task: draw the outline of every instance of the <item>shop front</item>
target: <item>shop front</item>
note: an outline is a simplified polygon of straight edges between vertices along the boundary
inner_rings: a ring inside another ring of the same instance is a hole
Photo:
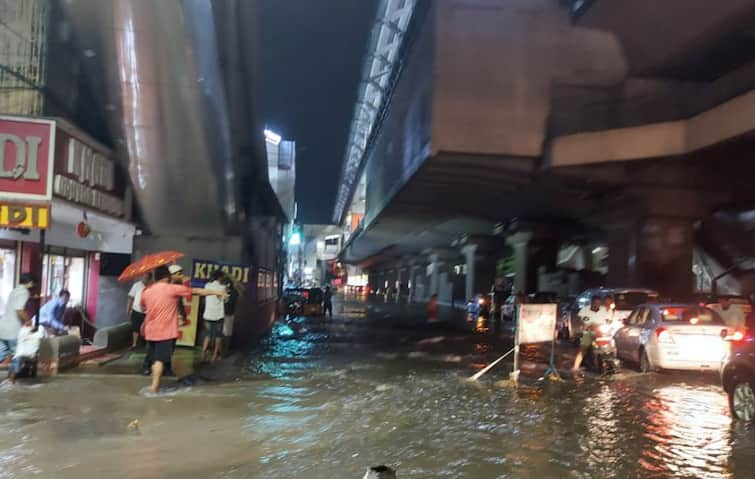
[[[63,120],[10,117],[0,117],[0,307],[22,273],[29,272],[40,280],[40,301],[44,303],[65,288],[71,293],[67,321],[82,328],[82,336],[91,338],[95,329],[124,321],[126,290],[114,279],[120,271],[113,271],[104,259],[113,255],[131,255],[136,228],[131,222],[131,200],[127,182],[117,174],[111,151]],[[29,308],[35,311],[39,304],[30,304]]]

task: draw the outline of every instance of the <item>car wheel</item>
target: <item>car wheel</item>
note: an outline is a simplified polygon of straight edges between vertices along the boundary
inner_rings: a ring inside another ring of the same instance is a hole
[[[653,368],[651,364],[646,350],[643,349],[640,354],[639,370],[643,373],[648,373],[653,371]]]
[[[735,418],[743,421],[752,422],[755,417],[755,394],[751,383],[747,380],[735,383],[729,395],[729,399],[730,411]]]

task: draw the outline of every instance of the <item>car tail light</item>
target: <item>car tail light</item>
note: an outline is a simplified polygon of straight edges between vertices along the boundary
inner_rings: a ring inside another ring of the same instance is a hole
[[[672,340],[671,332],[661,327],[656,330],[656,334],[658,342],[661,343],[673,343],[673,338]]]

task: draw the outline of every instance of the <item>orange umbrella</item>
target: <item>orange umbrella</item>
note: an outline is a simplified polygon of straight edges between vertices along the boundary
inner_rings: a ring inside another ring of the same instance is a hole
[[[178,259],[184,256],[184,254],[176,251],[164,251],[159,253],[149,254],[125,268],[117,280],[122,281],[128,281],[136,279],[153,270],[161,266],[165,266],[174,262]]]

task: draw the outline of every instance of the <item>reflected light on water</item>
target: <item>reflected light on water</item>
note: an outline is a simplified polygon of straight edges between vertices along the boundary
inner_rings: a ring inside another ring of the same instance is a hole
[[[587,423],[587,434],[580,442],[580,447],[585,455],[588,467],[597,471],[614,465],[622,454],[620,441],[623,439],[619,429],[621,429],[615,408],[620,407],[619,398],[615,389],[605,384],[594,394],[585,399],[584,413]]]
[[[726,412],[728,406],[726,397],[718,391],[685,388],[681,386],[666,386],[655,391],[655,397],[647,401],[645,408],[648,413],[644,435],[648,443],[643,449],[639,462],[642,468],[650,473],[679,477],[704,477],[709,478],[730,477],[728,470],[728,459],[731,453],[729,419]]]

